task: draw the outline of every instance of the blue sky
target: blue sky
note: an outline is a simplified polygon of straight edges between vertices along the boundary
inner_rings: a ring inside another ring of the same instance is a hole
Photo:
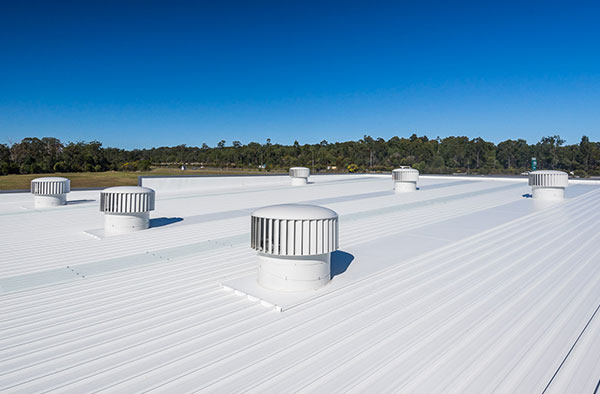
[[[366,2],[288,1],[219,2],[1,1],[0,6],[0,143],[13,142],[28,136],[53,136],[65,141],[101,140],[106,147],[139,148],[156,146],[216,144],[219,140],[249,142],[270,139],[276,143],[339,141],[361,138],[365,134],[385,138],[423,134],[430,136],[466,135],[493,141],[522,138],[534,143],[544,135],[559,134],[570,143],[577,143],[583,134],[600,141],[600,5],[596,2]]]

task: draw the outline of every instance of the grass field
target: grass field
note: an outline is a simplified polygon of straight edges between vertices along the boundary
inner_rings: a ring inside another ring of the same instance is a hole
[[[158,168],[149,171],[141,172],[118,172],[114,171],[100,172],[67,173],[45,174],[10,175],[0,176],[0,190],[10,190],[29,189],[31,180],[38,177],[53,176],[65,177],[71,179],[71,188],[101,188],[113,186],[132,185],[137,185],[139,175],[198,175],[209,174],[213,175],[258,174],[265,174],[263,172],[248,170],[224,169],[208,169],[190,170],[182,171],[178,169]]]

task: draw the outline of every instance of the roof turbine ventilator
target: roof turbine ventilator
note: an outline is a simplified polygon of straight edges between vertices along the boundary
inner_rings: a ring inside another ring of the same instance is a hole
[[[35,208],[42,208],[62,205],[66,205],[66,194],[70,192],[70,180],[62,177],[43,177],[34,179],[31,182],[31,192],[34,196],[34,204]]]
[[[546,170],[539,170],[537,171],[533,171],[529,173],[529,185],[532,186],[532,195],[534,199],[545,200],[563,200],[564,196],[565,188],[568,187],[568,174],[562,171]]]
[[[394,183],[394,189],[396,193],[413,192],[417,190],[417,183],[419,176],[419,171],[407,166],[403,166],[399,168],[392,171],[392,176]]]
[[[120,187],[112,187],[102,190],[100,198],[100,211],[104,212],[105,216],[105,220],[104,229],[106,234],[111,235],[127,233],[141,230],[149,228],[149,212],[155,209],[155,191],[149,188],[134,186],[122,186]]]
[[[291,178],[291,184],[295,186],[304,185],[308,184],[308,179],[310,175],[310,169],[305,167],[293,167],[289,169],[289,174]]]
[[[251,247],[258,251],[258,285],[268,289],[287,292],[316,290],[329,282],[331,273],[330,264],[331,252],[338,250],[338,214],[334,211],[320,206],[297,204],[286,204],[265,207],[257,210],[251,215]]]

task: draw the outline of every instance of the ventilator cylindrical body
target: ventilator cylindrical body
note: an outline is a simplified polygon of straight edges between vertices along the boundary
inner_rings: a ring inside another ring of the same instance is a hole
[[[262,287],[272,290],[288,292],[316,290],[329,282],[331,274],[330,261],[332,252],[338,249],[338,215],[333,211],[323,207],[298,204],[285,204],[261,208],[253,213],[251,219],[251,247],[258,251],[258,282]]]
[[[66,205],[67,200],[65,195],[70,192],[70,179],[59,177],[44,177],[42,178],[37,178],[31,181],[31,192],[34,196],[34,204],[35,208],[45,208],[63,205]]]
[[[306,256],[274,256],[258,252],[258,283],[262,286],[272,290],[293,292],[294,291],[300,291],[315,290],[327,284],[330,280],[330,253]]]
[[[289,171],[290,176],[292,185],[297,186],[305,185],[308,183],[308,179],[310,175],[310,171],[309,168],[303,167],[292,167]]]
[[[120,234],[143,230],[149,228],[149,212],[141,212],[137,213],[129,213],[125,214],[117,213],[105,213],[104,218],[104,229],[107,234]]]
[[[392,172],[392,178],[394,182],[394,192],[399,193],[413,192],[417,190],[417,184],[419,175],[419,171],[415,169],[408,167],[403,167],[398,169],[394,169]]]
[[[155,208],[155,194],[154,190],[148,188],[132,186],[117,187],[107,188],[101,192],[100,205],[100,211],[104,212],[104,230],[106,235],[114,235],[133,232],[149,228],[149,212]]]
[[[534,199],[551,201],[559,201],[564,199],[565,189],[568,185],[568,174],[562,171],[546,170],[541,170],[539,171],[534,171],[529,173],[529,184],[532,188],[532,196]]]

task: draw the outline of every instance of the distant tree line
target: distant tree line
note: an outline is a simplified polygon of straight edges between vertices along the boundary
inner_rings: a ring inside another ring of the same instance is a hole
[[[358,141],[330,143],[324,140],[318,144],[300,144],[296,141],[291,145],[272,144],[269,138],[265,143],[251,142],[245,145],[236,140],[229,145],[222,139],[215,148],[203,143],[201,147],[181,146],[128,150],[113,148],[104,148],[99,141],[63,143],[55,138],[26,138],[12,145],[0,144],[0,174],[18,174],[120,170],[125,171],[149,170],[151,166],[177,166],[181,165],[228,168],[249,168],[265,170],[284,170],[292,166],[306,166],[318,171],[388,171],[400,165],[412,166],[424,173],[440,173],[513,174],[531,170],[531,157],[537,157],[538,169],[557,169],[573,172],[579,176],[600,175],[600,143],[591,141],[584,135],[578,144],[566,145],[559,135],[545,137],[535,144],[528,144],[524,139],[508,140],[495,144],[479,138],[453,137],[431,139],[413,134],[407,138],[393,137],[388,140],[366,136]]]

